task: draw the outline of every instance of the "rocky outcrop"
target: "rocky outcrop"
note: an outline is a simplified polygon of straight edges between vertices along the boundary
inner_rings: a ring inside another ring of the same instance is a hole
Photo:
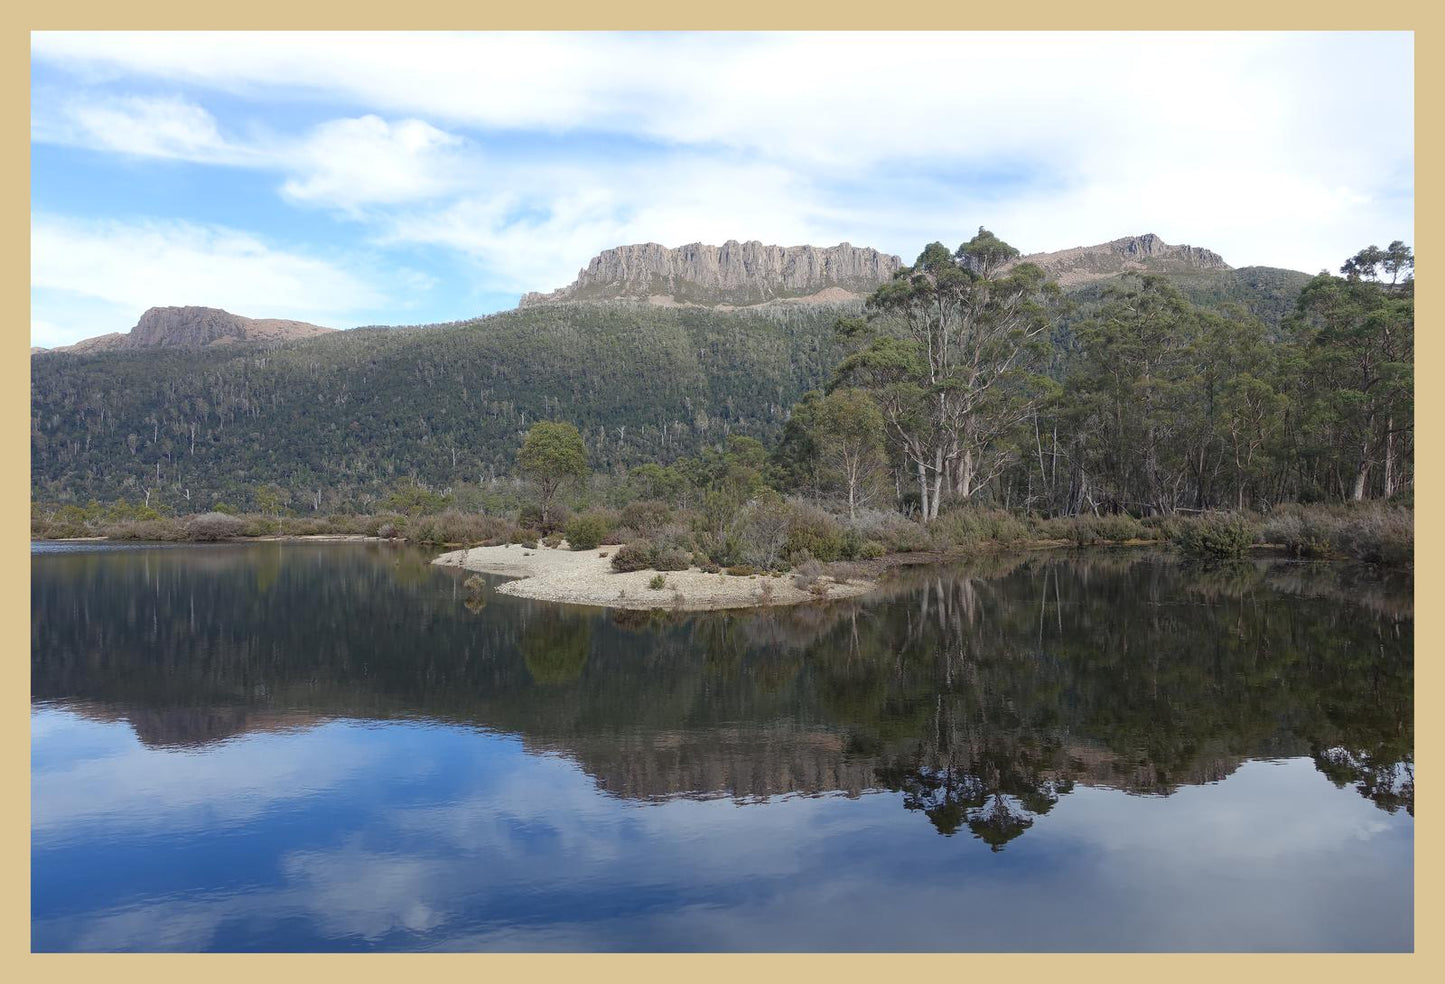
[[[653,243],[623,246],[604,251],[591,261],[573,284],[547,294],[529,293],[522,298],[521,306],[595,300],[635,300],[668,305],[745,306],[790,300],[833,302],[863,297],[889,279],[901,264],[898,257],[844,243],[826,249],[807,245],[786,247],[731,240],[719,246],[696,243],[672,249]]]
[[[1039,266],[1062,286],[1067,287],[1133,272],[1169,274],[1189,273],[1231,269],[1219,254],[1200,247],[1167,244],[1155,234],[1148,234],[1122,238],[1107,243],[1021,257],[1020,262],[1029,262]]]
[[[329,333],[335,329],[284,319],[252,319],[214,308],[186,306],[182,307],[154,307],[147,310],[129,333],[111,333],[47,351],[65,351],[82,354],[107,351],[153,348],[196,348],[240,342],[265,341],[287,341]]]

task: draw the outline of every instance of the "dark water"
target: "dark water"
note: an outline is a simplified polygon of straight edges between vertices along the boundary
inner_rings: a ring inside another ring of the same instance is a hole
[[[1411,587],[1347,569],[1264,563],[1200,570],[1138,553],[1025,558],[911,574],[860,602],[765,613],[629,619],[469,591],[420,552],[375,544],[269,544],[141,550],[36,551],[32,560],[32,946],[38,950],[393,950],[422,949],[1397,950],[1413,948],[1413,664]]]

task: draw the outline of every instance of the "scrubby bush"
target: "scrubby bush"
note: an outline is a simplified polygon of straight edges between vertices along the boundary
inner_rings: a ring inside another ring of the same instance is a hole
[[[857,559],[866,560],[876,559],[885,555],[887,549],[883,544],[876,540],[866,540],[858,550]]]
[[[841,559],[845,553],[846,541],[845,528],[832,516],[819,508],[803,505],[791,505],[788,510],[784,556],[791,558],[799,557],[804,554],[823,562],[831,562]]]
[[[1259,539],[1259,527],[1243,515],[1232,513],[1228,514],[1208,513],[1190,519],[1179,525],[1172,541],[1178,549],[1190,556],[1212,558],[1235,558],[1244,556],[1250,546]]]
[[[536,530],[541,535],[564,530],[566,525],[571,518],[571,511],[561,504],[553,504],[547,512],[544,520],[544,511],[540,505],[530,503],[522,506],[518,514],[518,526]]]
[[[601,545],[614,525],[609,515],[596,511],[575,515],[565,526],[566,538],[572,550],[585,550],[594,549]]]
[[[672,521],[674,513],[673,507],[664,502],[653,500],[640,500],[629,503],[622,509],[619,519],[621,525],[637,532],[638,535],[650,537],[656,535],[661,528]]]
[[[775,566],[784,555],[788,546],[794,510],[776,494],[761,495],[738,510],[732,524],[743,563],[766,569]]]
[[[1380,508],[1355,513],[1341,525],[1339,540],[1343,552],[1361,561],[1398,566],[1413,566],[1413,511],[1401,508]]]
[[[1264,542],[1281,546],[1295,556],[1305,558],[1324,558],[1332,555],[1336,549],[1331,524],[1320,522],[1321,516],[1293,510],[1281,510],[1269,516],[1264,522],[1261,535]]]
[[[655,550],[651,565],[654,569],[662,571],[685,571],[691,566],[691,555],[687,552],[674,546]]]
[[[810,558],[796,567],[794,573],[793,584],[801,590],[810,591],[818,584],[823,572],[823,566],[818,560]]]
[[[411,519],[407,524],[405,534],[407,540],[415,543],[440,545],[451,544],[476,545],[510,530],[510,523],[502,519],[450,509],[436,514]]]
[[[759,572],[753,566],[745,564],[739,564],[727,568],[725,572],[727,575],[740,577],[751,576]]]
[[[190,518],[186,524],[186,531],[191,539],[202,541],[215,541],[229,539],[242,535],[246,525],[245,521],[235,516],[219,512],[208,512]]]
[[[611,558],[611,565],[614,571],[621,572],[628,572],[649,569],[652,565],[654,554],[654,548],[648,540],[638,540],[633,542],[620,546]]]
[[[660,590],[666,585],[666,579],[664,575],[659,573],[654,576],[649,582],[648,587],[654,590]]]
[[[1146,530],[1138,520],[1127,514],[1097,517],[1092,524],[1097,539],[1111,543],[1122,543],[1135,539],[1153,539],[1152,532]]]
[[[125,520],[102,525],[100,532],[109,539],[165,542],[200,538],[190,535],[186,529],[171,521],[156,519],[149,520]],[[227,539],[230,537],[218,536],[210,539]]]
[[[928,531],[935,549],[963,548],[967,549],[1011,544],[1027,538],[1029,532],[1028,527],[1019,519],[1002,510],[966,505],[943,513],[931,523]]]
[[[1346,557],[1370,563],[1409,567],[1413,562],[1413,510],[1369,504],[1350,506],[1283,506],[1271,513],[1264,523],[1262,536],[1266,542],[1282,546],[1295,556],[1313,558]]]

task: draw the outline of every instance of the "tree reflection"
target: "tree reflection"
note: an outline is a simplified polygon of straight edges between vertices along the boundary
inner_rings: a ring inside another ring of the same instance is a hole
[[[538,619],[528,626],[521,636],[521,649],[525,664],[534,681],[546,685],[569,683],[579,679],[587,662],[592,638],[591,618],[565,617]]]
[[[428,567],[426,554],[388,547],[266,545],[46,558],[32,568],[32,695],[71,701],[80,713],[130,720],[147,743],[197,745],[251,730],[299,726],[333,717],[421,717],[516,733],[529,745],[566,754],[608,791],[638,798],[892,790],[946,836],[965,830],[997,851],[1029,829],[1078,783],[1159,795],[1226,776],[1251,756],[1310,756],[1329,781],[1354,788],[1385,810],[1414,812],[1412,588],[1346,568],[1250,564],[1203,569],[1133,552],[1002,558],[905,573],[868,598],[792,610],[694,615],[590,612],[467,589],[464,575]]]

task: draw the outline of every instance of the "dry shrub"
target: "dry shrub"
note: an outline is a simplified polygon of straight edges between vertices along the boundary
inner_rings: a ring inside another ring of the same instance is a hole
[[[628,572],[648,569],[652,566],[654,551],[652,544],[646,540],[638,540],[619,547],[612,557],[611,564],[614,571],[621,572]]]
[[[230,539],[241,535],[246,526],[246,522],[238,517],[218,512],[208,512],[190,518],[186,525],[186,531],[190,538],[199,541],[216,541]]]

